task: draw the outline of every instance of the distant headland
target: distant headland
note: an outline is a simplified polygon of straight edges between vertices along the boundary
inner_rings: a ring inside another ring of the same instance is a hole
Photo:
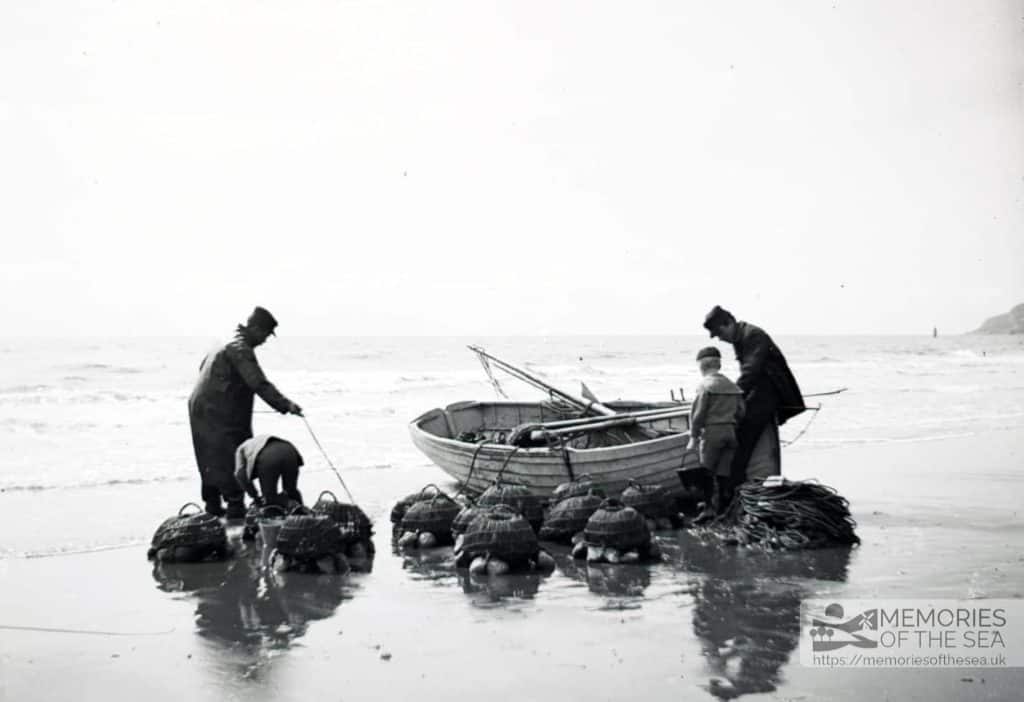
[[[978,329],[970,333],[991,334],[1024,334],[1024,304],[1018,304],[1007,313],[992,317],[986,320]]]

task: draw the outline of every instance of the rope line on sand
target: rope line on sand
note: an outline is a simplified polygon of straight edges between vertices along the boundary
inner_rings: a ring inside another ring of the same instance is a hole
[[[176,631],[173,627],[165,631],[147,632],[118,632],[98,630],[73,629],[10,625],[0,624],[0,630],[26,631],[50,633],[61,633],[91,635],[110,636],[149,636],[166,635]]]
[[[357,504],[341,475],[333,463],[304,415],[299,415],[305,424],[314,442],[329,465],[339,480],[341,485],[352,504]]]
[[[135,548],[145,545],[143,541],[130,542],[130,543],[90,547],[79,549],[46,553],[22,553],[20,557],[27,559],[36,559],[78,555],[85,555],[107,551]]]

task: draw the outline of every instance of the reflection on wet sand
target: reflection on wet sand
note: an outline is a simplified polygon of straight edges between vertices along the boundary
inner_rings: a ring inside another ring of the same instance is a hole
[[[508,574],[498,576],[472,575],[465,569],[457,569],[454,565],[454,559],[450,548],[435,549],[405,552],[398,551],[402,558],[402,567],[414,580],[427,581],[444,587],[457,583],[470,598],[471,603],[477,606],[491,606],[500,604],[507,600],[519,600],[532,599],[539,591],[541,583],[546,576],[540,573]]]
[[[643,564],[626,564],[588,563],[584,560],[573,559],[569,551],[553,551],[558,572],[572,579],[586,584],[591,593],[607,598],[601,609],[639,609],[643,605],[645,590],[650,586],[652,579],[651,565]]]
[[[694,596],[693,627],[712,675],[706,689],[720,699],[731,699],[749,693],[775,691],[781,679],[781,669],[799,645],[801,600],[815,595],[815,581],[845,582],[851,555],[849,548],[767,553],[760,551],[704,543],[686,532],[665,551],[682,576],[689,575]]]
[[[156,563],[152,575],[162,591],[187,593],[197,599],[195,618],[198,636],[231,653],[230,665],[237,665],[239,674],[247,678],[257,678],[265,663],[306,633],[309,622],[325,619],[331,616],[343,601],[352,597],[356,587],[345,576],[278,573],[260,567],[259,557],[243,557],[217,563]]]

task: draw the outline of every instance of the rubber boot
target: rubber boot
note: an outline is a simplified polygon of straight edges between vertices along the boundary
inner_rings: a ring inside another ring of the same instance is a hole
[[[728,508],[733,499],[734,493],[731,479],[727,476],[717,476],[716,481],[716,514],[723,514]]]
[[[246,515],[245,505],[243,500],[230,500],[228,503],[226,513],[226,518],[230,520],[240,519],[244,519]]]
[[[219,500],[217,502],[207,501],[205,503],[205,512],[217,517],[222,517],[225,515],[225,511]]]
[[[693,520],[693,524],[697,526],[703,525],[710,521],[717,515],[718,491],[717,485],[718,479],[712,475],[707,483],[704,495],[704,500],[701,504],[702,508],[700,512]]]

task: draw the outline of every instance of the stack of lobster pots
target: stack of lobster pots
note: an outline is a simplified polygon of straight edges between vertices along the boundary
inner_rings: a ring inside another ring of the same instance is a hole
[[[243,541],[254,541],[260,532],[259,525],[260,521],[267,520],[284,520],[288,513],[301,506],[300,502],[289,500],[284,508],[275,504],[266,505],[254,502],[247,511],[245,516],[242,537]]]
[[[550,572],[555,566],[553,558],[546,552],[540,549],[536,534],[526,517],[508,504],[497,504],[485,508],[475,515],[468,525],[455,552],[455,567],[469,568],[470,573],[477,575],[501,575],[520,572]]]
[[[632,563],[656,561],[661,559],[661,552],[657,542],[653,539],[644,516],[635,509],[624,504],[621,500],[606,499],[587,521],[583,533],[583,538],[576,543],[572,552],[574,558],[584,558],[591,563]]]
[[[623,504],[634,509],[643,515],[647,522],[648,530],[653,531],[663,529],[671,529],[678,525],[678,513],[675,508],[674,500],[667,488],[657,484],[643,484],[630,480],[628,486],[622,493],[620,498]]]
[[[499,505],[505,505],[522,515],[535,531],[540,529],[544,519],[544,511],[547,504],[547,499],[531,491],[527,486],[513,482],[503,481],[500,477],[482,493],[477,501],[477,505],[481,507],[491,507]]]
[[[595,486],[589,476],[581,477],[560,485],[555,489],[553,498],[554,504],[546,515],[538,535],[541,540],[568,544],[582,539],[582,533],[588,520],[600,506],[605,495],[603,490]]]
[[[443,492],[435,485],[431,484],[423,488],[412,503],[404,511],[395,531],[399,548],[429,548],[437,546],[449,545],[453,542],[452,531],[452,524],[462,508],[455,500]],[[427,494],[432,489],[434,494]]]
[[[154,534],[146,557],[162,562],[197,562],[207,560],[221,560],[229,556],[231,551],[228,545],[226,531],[219,518],[204,511],[195,503],[188,503],[179,510],[178,514],[163,521]],[[196,511],[185,514],[188,507],[194,507]]]
[[[490,510],[492,506],[482,506],[478,504],[473,500],[467,499],[462,508],[453,521],[451,529],[454,542],[454,549],[456,552],[461,550],[462,542],[465,534],[473,520],[482,514]]]
[[[334,519],[324,513],[316,513],[306,507],[298,507],[287,516],[277,536],[276,546],[270,557],[271,563],[275,570],[333,574],[346,572],[351,568],[345,553],[347,545],[346,539]]]
[[[375,554],[375,549],[372,541],[373,525],[367,514],[355,504],[341,502],[331,491],[323,491],[311,510],[316,514],[322,514],[332,519],[338,527],[344,544],[344,554],[353,570],[368,571],[371,566],[370,562]]]

